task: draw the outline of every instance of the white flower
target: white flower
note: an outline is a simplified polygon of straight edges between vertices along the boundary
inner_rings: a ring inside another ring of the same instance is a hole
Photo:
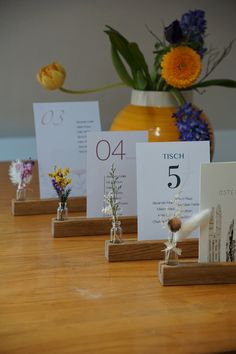
[[[32,168],[33,162],[29,162],[29,159],[27,164],[26,161],[17,159],[19,160],[13,161],[11,163],[9,169],[9,176],[12,183],[19,186],[24,186],[30,183],[30,182],[32,178]]]
[[[22,180],[22,176],[23,166],[22,162],[19,160],[15,161],[12,161],[12,162],[9,168],[9,175],[10,179],[13,184],[21,184]]]
[[[112,209],[110,205],[107,206],[102,209],[102,213],[105,215],[110,216],[112,216]]]
[[[111,178],[111,190],[105,195],[104,196],[104,201],[105,205],[102,211],[105,215],[110,216],[111,216],[113,220],[117,220],[118,216],[117,213],[120,209],[121,210],[117,196],[119,191],[121,187],[122,186],[118,184],[119,175],[118,177],[115,173],[116,169],[115,168],[113,163],[110,171],[109,174]]]
[[[179,242],[183,240],[189,236],[192,232],[200,226],[204,226],[205,224],[209,223],[211,212],[212,211],[210,207],[209,209],[207,209],[203,210],[189,218],[183,225],[182,223],[181,229],[174,235],[175,241],[175,242]]]

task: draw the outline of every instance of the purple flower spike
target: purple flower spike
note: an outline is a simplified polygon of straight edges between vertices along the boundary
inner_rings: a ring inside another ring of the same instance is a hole
[[[190,103],[186,103],[176,111],[173,115],[176,119],[176,125],[180,133],[180,141],[195,141],[210,140],[208,126],[207,122],[200,118],[202,111],[196,110]]]
[[[197,46],[197,51],[200,56],[203,57],[207,49],[205,48],[204,47],[204,42],[205,32],[207,27],[207,23],[205,17],[205,12],[202,10],[197,10],[191,11],[191,10],[184,14],[183,14],[180,22],[180,26],[182,30],[183,34],[189,41],[194,42]]]

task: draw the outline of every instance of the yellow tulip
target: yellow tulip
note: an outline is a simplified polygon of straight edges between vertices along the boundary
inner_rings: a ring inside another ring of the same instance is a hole
[[[51,90],[53,90],[58,89],[62,87],[64,83],[66,75],[65,69],[58,63],[57,62],[53,62],[53,63],[41,68],[37,74],[37,79],[40,84],[45,88]]]

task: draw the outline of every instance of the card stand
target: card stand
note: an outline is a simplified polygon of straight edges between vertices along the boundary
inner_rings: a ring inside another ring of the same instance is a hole
[[[187,262],[181,262],[175,266],[170,266],[163,263],[165,262],[159,262],[159,279],[161,284],[165,286],[178,285],[188,285],[221,284],[231,284],[236,283],[236,262],[231,263],[227,262],[221,263],[209,263]]]
[[[48,214],[56,214],[57,209],[58,205],[58,199],[42,199],[30,200],[18,201],[14,199],[12,201],[12,214],[15,216],[33,215]],[[86,211],[86,197],[71,197],[68,201],[68,208],[69,212],[82,212]]]
[[[110,235],[110,230],[112,226],[110,218],[89,218],[80,216],[78,217],[69,217],[68,219],[61,221],[55,220],[57,219],[52,219],[52,235],[56,238],[60,237],[81,236],[108,235]],[[132,216],[126,217],[118,217],[121,222],[123,233],[137,233],[137,216]]]
[[[109,241],[105,241],[105,256],[109,262],[127,261],[144,260],[160,260],[164,258],[164,254],[163,250],[166,246],[164,244],[165,240],[140,241],[134,240],[125,240],[121,243],[117,244],[113,244]],[[182,252],[185,258],[198,258],[198,239],[191,239],[180,243],[181,245]]]

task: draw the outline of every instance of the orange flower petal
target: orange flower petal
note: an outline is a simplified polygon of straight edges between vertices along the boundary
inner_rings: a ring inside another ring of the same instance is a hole
[[[162,76],[168,84],[174,87],[179,88],[186,88],[192,85],[196,80],[199,76],[201,72],[201,59],[198,53],[191,48],[186,46],[180,46],[171,49],[166,55],[164,55],[161,63],[162,71]]]

